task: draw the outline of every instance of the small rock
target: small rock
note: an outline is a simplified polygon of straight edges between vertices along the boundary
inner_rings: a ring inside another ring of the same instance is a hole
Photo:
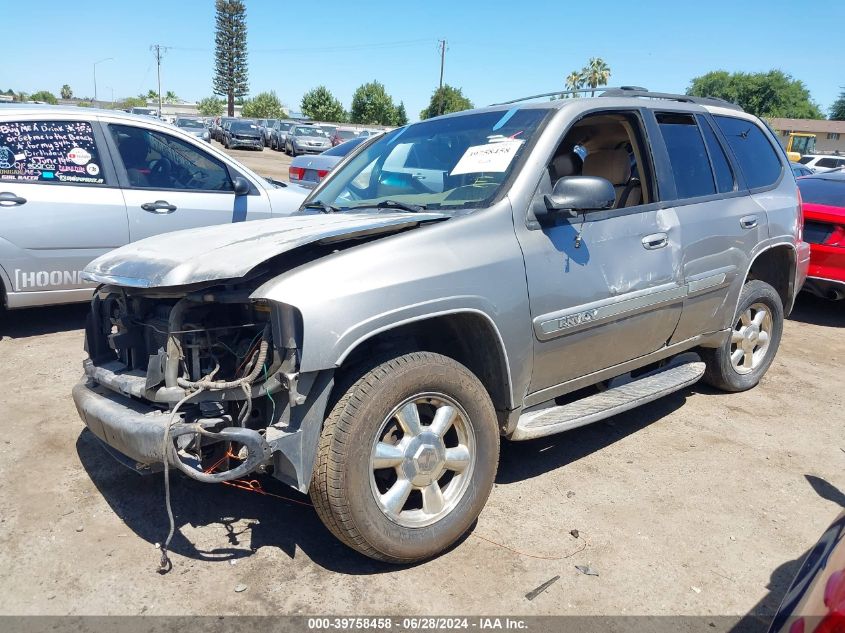
[[[234,588],[234,592],[240,593],[246,591],[247,587],[248,586],[242,583],[238,583]]]
[[[75,530],[77,532],[81,532],[84,530],[84,526],[82,525],[78,525]]]
[[[598,572],[596,571],[588,565],[585,566],[581,565],[576,565],[575,568],[581,572],[586,575],[593,576],[599,576]]]
[[[570,491],[567,492],[566,497],[568,498],[572,498],[574,497],[576,493],[575,492],[570,490]]]
[[[229,562],[229,564],[233,566],[237,564],[237,561],[234,559],[230,559]]]
[[[736,541],[736,537],[732,535],[728,538],[732,541]]]
[[[702,590],[700,588],[693,586],[691,586],[691,590],[698,594],[700,594]]]
[[[579,531],[576,529],[574,529],[570,531],[570,533],[575,539],[579,538]]]

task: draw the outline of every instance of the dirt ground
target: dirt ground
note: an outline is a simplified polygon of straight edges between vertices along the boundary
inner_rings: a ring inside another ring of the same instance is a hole
[[[468,614],[773,614],[805,553],[845,505],[845,420],[843,402],[845,306],[802,296],[786,327],[779,355],[761,385],[746,393],[726,395],[698,385],[618,417],[554,437],[521,443],[503,442],[497,482],[487,506],[471,533],[441,557],[418,566],[396,567],[376,563],[345,548],[329,534],[303,496],[268,478],[263,487],[298,503],[174,477],[173,500],[178,532],[172,546],[173,571],[160,577],[155,544],[167,535],[162,476],[139,477],[111,459],[79,420],[69,393],[81,373],[85,305],[10,312],[0,324],[0,419],[3,425],[0,463],[0,614]],[[262,173],[287,167],[281,154],[266,150],[248,160]],[[532,602],[524,594],[558,574],[561,578]],[[599,576],[583,575],[574,565],[590,565]]]

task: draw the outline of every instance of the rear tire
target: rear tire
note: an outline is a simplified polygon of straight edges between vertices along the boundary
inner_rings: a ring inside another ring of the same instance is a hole
[[[447,357],[429,352],[416,352],[388,359],[365,373],[343,392],[325,421],[309,494],[322,521],[339,540],[368,557],[392,563],[408,563],[427,559],[443,551],[468,530],[481,511],[491,491],[498,463],[499,433],[494,407],[482,383],[464,366]]]
[[[712,386],[728,392],[746,391],[757,385],[770,366],[776,354],[783,332],[784,313],[781,298],[772,286],[760,280],[752,280],[745,284],[740,295],[736,319],[729,336],[720,348],[701,350],[701,356],[707,366],[703,380]]]

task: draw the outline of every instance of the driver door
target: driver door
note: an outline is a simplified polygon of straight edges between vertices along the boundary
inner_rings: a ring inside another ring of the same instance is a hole
[[[236,196],[233,190],[232,176],[226,163],[197,145],[160,131],[124,124],[108,123],[109,140],[114,146],[118,172],[128,212],[130,241],[136,241],[150,236],[177,230],[270,217],[271,211],[268,199],[259,189],[248,195]]]

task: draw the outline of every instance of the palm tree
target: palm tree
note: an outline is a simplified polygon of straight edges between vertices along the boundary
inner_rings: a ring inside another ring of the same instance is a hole
[[[585,79],[582,71],[573,70],[566,78],[565,85],[566,89],[572,91],[577,90],[583,87]],[[571,95],[573,98],[580,96],[576,93]]]
[[[590,58],[588,65],[581,71],[585,82],[592,90],[591,96],[595,96],[595,90],[598,86],[607,85],[611,75],[611,71],[608,65],[600,58]]]

